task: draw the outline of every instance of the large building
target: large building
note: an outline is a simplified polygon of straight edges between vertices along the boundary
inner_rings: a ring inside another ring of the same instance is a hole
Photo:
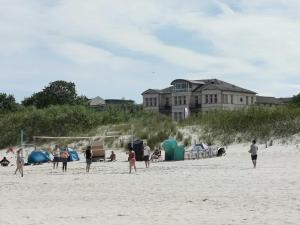
[[[182,119],[188,116],[190,113],[215,109],[235,109],[254,105],[256,101],[256,92],[251,91],[217,79],[197,80],[175,79],[177,80],[172,81],[170,87],[161,90],[155,89],[148,89],[142,93],[143,99],[143,106],[148,109],[160,112],[171,116],[175,119]]]

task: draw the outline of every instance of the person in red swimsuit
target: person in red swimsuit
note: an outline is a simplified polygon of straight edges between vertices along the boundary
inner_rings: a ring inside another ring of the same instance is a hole
[[[130,170],[129,168],[129,173],[131,173],[132,167],[134,168],[135,172],[137,172],[135,162],[136,162],[135,153],[131,148],[131,150],[129,154],[129,166]]]

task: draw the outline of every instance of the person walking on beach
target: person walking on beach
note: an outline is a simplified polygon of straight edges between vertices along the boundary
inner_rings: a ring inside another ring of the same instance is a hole
[[[137,172],[135,162],[136,162],[135,153],[131,147],[129,155],[129,166],[130,170],[129,168],[129,173],[131,173],[132,167],[134,168],[135,172]]]
[[[23,178],[23,166],[24,164],[23,151],[21,147],[17,152],[17,156],[16,165],[17,167],[15,171],[15,175],[17,172],[18,170]]]
[[[58,168],[58,166],[60,159],[60,149],[58,145],[56,145],[54,149],[53,154],[54,158],[53,159],[53,169]]]
[[[92,153],[91,146],[87,146],[87,148],[84,155],[85,155],[86,161],[86,165],[87,163],[86,168],[86,172],[89,172],[90,168],[90,166],[92,163]]]
[[[61,153],[62,167],[62,171],[65,172],[67,171],[67,165],[69,154],[67,148],[67,146]]]
[[[256,168],[257,154],[258,148],[256,144],[256,140],[253,140],[251,146],[250,145],[250,150],[247,152],[251,153],[251,157],[254,168]]]
[[[146,168],[150,168],[149,167],[150,162],[149,164],[150,161],[150,148],[145,142],[144,147],[144,148],[143,152],[145,164]]]

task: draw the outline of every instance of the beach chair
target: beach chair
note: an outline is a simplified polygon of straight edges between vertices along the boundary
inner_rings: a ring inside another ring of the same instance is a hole
[[[91,148],[93,156],[92,157],[92,161],[94,162],[101,161],[105,161],[105,151],[103,141],[99,140],[101,141],[96,141],[91,144]]]

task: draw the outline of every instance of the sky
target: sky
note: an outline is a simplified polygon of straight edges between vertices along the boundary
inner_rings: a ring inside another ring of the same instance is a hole
[[[141,93],[149,88],[158,89],[168,87],[173,79],[201,79],[216,78],[254,91],[263,96],[288,97],[300,93],[300,0],[138,0],[0,0],[0,92],[14,95],[18,102],[41,90],[51,82],[59,79],[76,83],[77,93],[91,98],[99,96],[105,99],[118,98],[132,99],[138,103],[142,102]]]

